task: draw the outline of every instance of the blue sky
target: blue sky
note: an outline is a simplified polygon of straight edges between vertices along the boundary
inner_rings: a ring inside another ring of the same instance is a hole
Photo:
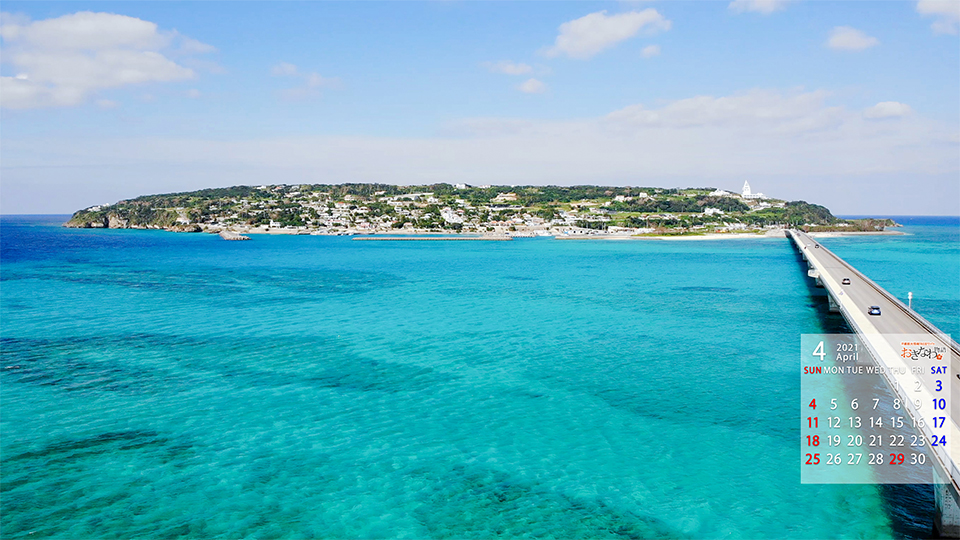
[[[840,214],[960,214],[960,4],[954,0],[855,2],[736,0],[732,2],[196,2],[4,2],[0,53],[0,210],[4,213],[61,213],[143,194],[240,184],[373,182],[416,184],[442,181],[493,184],[595,184],[739,189],[744,180],[770,196],[822,203]]]

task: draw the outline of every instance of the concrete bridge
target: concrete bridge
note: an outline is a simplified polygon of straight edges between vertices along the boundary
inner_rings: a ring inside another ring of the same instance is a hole
[[[960,418],[960,348],[957,343],[881,287],[805,233],[791,229],[789,235],[808,266],[808,276],[816,280],[816,286],[826,289],[830,310],[841,313],[850,327],[854,330],[877,364],[884,369],[884,376],[891,389],[902,401],[914,419],[923,419],[923,428],[918,429],[929,442],[933,436],[934,416],[943,415],[929,405],[935,396],[948,398],[946,427],[935,430],[941,435],[947,433],[948,446],[928,446],[934,458],[936,509],[935,529],[941,537],[960,538],[960,471],[959,467],[960,429],[956,423]],[[932,387],[930,377],[920,377],[900,356],[902,335],[923,335],[924,339],[944,347],[949,351],[948,388],[938,392]],[[869,315],[870,306],[880,307],[880,315]],[[915,405],[928,404],[924,408]]]

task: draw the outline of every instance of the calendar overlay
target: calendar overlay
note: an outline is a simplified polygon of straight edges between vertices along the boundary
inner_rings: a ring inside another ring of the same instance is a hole
[[[951,396],[950,349],[932,340],[930,335],[898,335],[885,337],[897,345],[898,359],[885,365],[877,363],[861,339],[855,334],[803,334],[801,338],[800,356],[801,384],[800,419],[801,423],[800,458],[801,482],[809,484],[920,484],[939,483],[935,471],[943,469],[945,463],[955,463],[948,457],[957,455],[956,427],[950,419],[950,408],[957,396]]]

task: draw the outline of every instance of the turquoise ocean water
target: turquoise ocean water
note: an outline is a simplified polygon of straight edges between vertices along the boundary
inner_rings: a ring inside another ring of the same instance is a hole
[[[691,241],[356,242],[344,237],[256,237],[248,242],[226,242],[213,235],[123,230],[74,230],[57,227],[66,217],[5,217],[0,226],[0,536],[76,538],[877,538],[927,535],[933,495],[927,486],[801,486],[798,460],[799,334],[843,331],[843,322],[812,294],[805,268],[786,239]],[[823,243],[900,298],[913,291],[915,309],[947,333],[960,334],[960,226],[956,219],[906,219],[905,236],[824,239]]]

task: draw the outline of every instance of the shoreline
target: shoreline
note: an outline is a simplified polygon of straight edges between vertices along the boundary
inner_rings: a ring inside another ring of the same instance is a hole
[[[313,231],[269,230],[257,230],[239,230],[241,234],[332,236],[352,236],[354,240],[390,241],[418,240],[427,241],[452,240],[512,240],[518,238],[550,238],[560,240],[596,240],[619,241],[654,240],[675,240],[682,241],[709,240],[778,239],[787,237],[785,230],[780,229],[765,233],[710,233],[698,235],[648,235],[610,234],[570,234],[556,233],[544,235],[523,231],[514,234],[504,233],[492,235],[488,234],[446,232],[442,233],[426,231],[383,232],[357,232],[353,231],[332,233]],[[822,238],[864,236],[895,236],[908,234],[900,231],[831,231],[825,232],[809,233],[811,237]]]
[[[551,238],[561,240],[604,240],[613,241],[636,240],[678,240],[682,241],[703,240],[785,238],[787,229],[772,229],[759,233],[736,233],[671,234],[585,233],[578,231],[541,229],[513,231],[475,232],[438,231],[409,229],[367,231],[363,230],[346,230],[332,232],[328,230],[246,227],[199,226],[193,230],[176,230],[148,227],[91,227],[107,229],[162,230],[169,232],[174,232],[218,234],[226,239],[232,240],[249,239],[245,235],[327,236],[350,236],[357,240],[510,240],[518,238]],[[901,231],[824,231],[807,233],[814,238],[825,238],[867,236],[893,236],[909,234]]]
[[[511,241],[515,238],[508,236],[420,236],[416,237],[406,236],[390,236],[368,235],[363,235],[352,238],[353,241]]]

